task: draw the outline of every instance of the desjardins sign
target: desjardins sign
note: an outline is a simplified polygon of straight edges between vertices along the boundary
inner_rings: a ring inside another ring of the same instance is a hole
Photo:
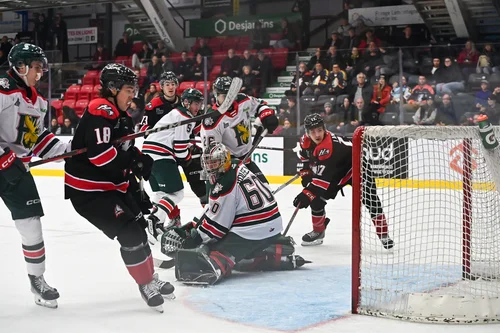
[[[301,14],[296,13],[292,14],[287,13],[282,15],[270,15],[248,16],[241,16],[217,18],[210,19],[190,20],[187,21],[186,37],[211,37],[218,36],[241,35],[249,34],[255,27],[256,22],[260,22],[263,29],[270,33],[281,32],[281,18],[286,17],[288,21],[292,23],[301,20]]]

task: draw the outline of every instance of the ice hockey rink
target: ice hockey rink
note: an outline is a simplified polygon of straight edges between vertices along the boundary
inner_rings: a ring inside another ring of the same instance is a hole
[[[141,298],[135,283],[129,275],[122,261],[117,241],[112,242],[76,213],[69,202],[63,199],[63,179],[59,177],[36,177],[45,212],[42,220],[47,256],[46,280],[61,293],[58,309],[54,310],[37,306],[33,302],[21,249],[20,237],[5,206],[0,204],[0,250],[3,254],[1,261],[2,266],[0,300],[0,332],[11,333],[43,332],[64,333],[91,332],[95,333],[170,332],[242,332],[385,332],[409,333],[418,332],[500,332],[500,324],[473,325],[421,324],[350,314],[351,288],[351,188],[345,190],[346,197],[340,197],[327,205],[327,214],[331,219],[324,245],[306,248],[298,245],[295,252],[314,262],[296,271],[241,274],[236,272],[230,279],[209,288],[187,287],[175,282],[173,269],[159,271],[160,277],[175,284],[177,300],[165,302],[163,315],[150,310]],[[292,200],[300,190],[299,185],[292,185],[276,195],[285,225],[293,212]],[[301,210],[288,233],[299,242],[302,235],[311,229],[309,210]],[[198,201],[187,186],[185,200],[179,205],[184,223],[201,210]]]

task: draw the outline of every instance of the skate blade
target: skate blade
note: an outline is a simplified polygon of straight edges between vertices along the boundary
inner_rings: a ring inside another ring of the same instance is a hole
[[[170,293],[170,294],[163,295],[162,293],[162,295],[164,299],[171,300],[175,300],[176,298],[176,297],[174,293]]]
[[[210,284],[208,282],[194,281],[178,281],[185,285],[192,286],[209,286]]]
[[[155,311],[161,313],[165,312],[164,311],[163,306],[161,305],[157,305],[159,306],[151,306],[150,308]]]
[[[323,239],[319,239],[315,240],[311,242],[304,242],[304,241],[300,244],[303,246],[315,246],[323,244]]]
[[[37,305],[49,308],[54,309],[58,308],[58,304],[57,300],[46,300],[41,297],[38,295],[34,295],[34,300]]]

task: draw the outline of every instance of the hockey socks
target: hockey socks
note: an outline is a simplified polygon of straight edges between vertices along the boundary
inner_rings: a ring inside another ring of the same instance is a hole
[[[388,226],[385,215],[381,214],[375,217],[372,217],[372,222],[373,224],[376,228],[376,233],[379,238],[388,234]]]
[[[311,210],[312,216],[313,231],[319,233],[323,232],[326,228],[325,222],[326,218],[326,214],[324,209],[320,209],[322,210]]]
[[[134,247],[120,247],[121,255],[130,275],[133,277],[137,284],[141,285],[145,285],[149,283],[153,280],[154,267],[150,249],[148,245],[141,244]]]
[[[15,220],[16,227],[21,235],[22,241],[22,247],[25,260],[27,264],[27,268],[28,274],[35,276],[41,276],[45,271],[45,250],[40,220],[39,216],[30,218]]]

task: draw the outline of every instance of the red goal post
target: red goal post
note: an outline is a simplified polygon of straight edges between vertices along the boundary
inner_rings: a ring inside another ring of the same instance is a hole
[[[426,322],[457,322],[470,323],[496,321],[500,320],[500,196],[495,185],[500,183],[500,154],[482,148],[478,127],[408,126],[372,126],[357,128],[353,137],[352,261],[352,313]],[[381,200],[395,247],[389,251],[381,247],[375,235],[368,211],[363,205],[363,175],[369,164],[376,176],[377,194]]]

